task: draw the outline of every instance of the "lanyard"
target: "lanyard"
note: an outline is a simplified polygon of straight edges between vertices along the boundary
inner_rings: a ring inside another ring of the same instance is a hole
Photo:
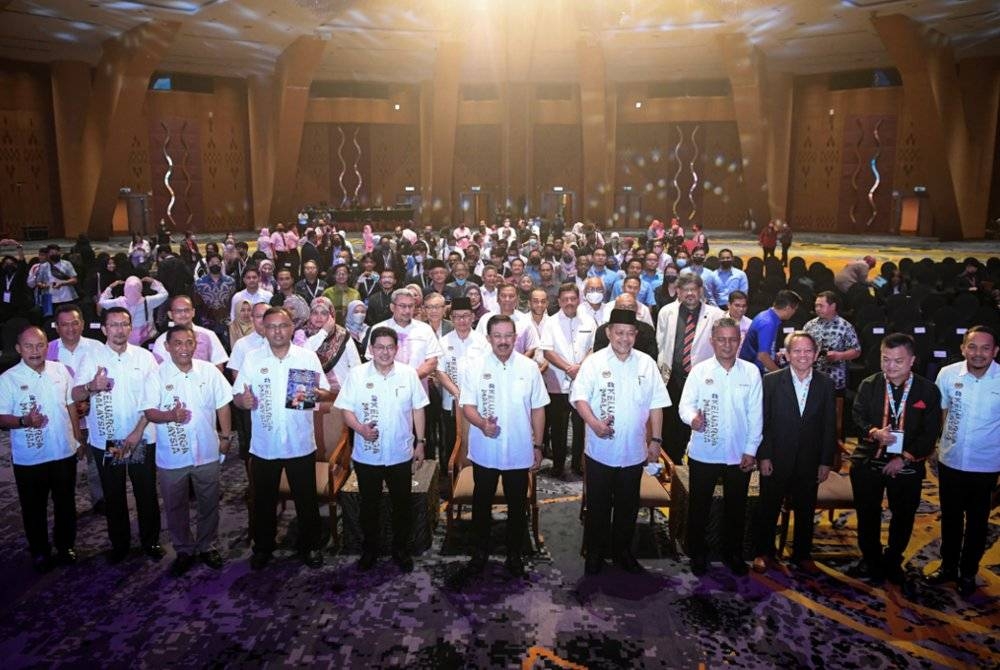
[[[307,281],[305,284],[305,287],[312,297],[315,298],[322,293],[318,286],[318,281],[317,281],[314,288],[310,288]]]
[[[888,422],[892,417],[892,425],[898,431],[902,431],[904,427],[905,417],[905,406],[911,389],[913,377],[912,372],[906,381],[901,399],[898,408],[894,400],[890,383],[886,377],[885,400],[883,418],[883,423]]]

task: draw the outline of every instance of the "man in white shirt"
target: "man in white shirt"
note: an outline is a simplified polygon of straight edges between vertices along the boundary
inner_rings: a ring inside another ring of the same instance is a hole
[[[97,340],[83,337],[84,319],[82,311],[76,303],[67,303],[57,308],[54,318],[58,337],[49,343],[47,357],[51,361],[57,361],[65,365],[71,376],[75,375],[88,355],[102,348],[103,344]],[[104,497],[96,461],[89,450],[83,449],[87,465],[86,476],[93,512],[104,515],[105,510]],[[77,404],[77,412],[83,439],[86,440],[86,427],[85,418],[89,411],[89,403],[85,401]]]
[[[264,326],[263,319],[265,314],[270,307],[269,303],[257,303],[252,306],[251,316],[254,328],[253,332],[239,339],[232,348],[226,367],[229,380],[235,380],[247,357],[255,350],[267,345],[267,340],[264,336]],[[239,457],[248,463],[249,451],[252,438],[252,424],[249,411],[234,406],[232,413],[233,426],[239,437]]]
[[[482,276],[483,284],[480,289],[483,306],[490,312],[499,312],[498,291],[498,286],[500,282],[500,277],[498,269],[494,266],[488,265],[482,269]]]
[[[51,298],[52,307],[55,308],[64,303],[76,301],[78,295],[75,287],[78,283],[77,274],[73,266],[69,261],[62,258],[60,247],[54,244],[49,246],[47,260],[38,264],[38,269],[28,275],[27,283],[30,288],[37,288],[43,291],[47,291]]]
[[[580,313],[590,317],[594,321],[596,325],[603,325],[605,316],[604,309],[604,300],[603,281],[598,277],[590,277],[584,282],[580,297],[582,298],[579,308]]]
[[[736,290],[729,293],[729,300],[726,311],[726,316],[733,319],[739,326],[741,334],[741,346],[753,321],[746,314],[748,307],[748,295],[742,291]]]
[[[534,329],[529,326],[530,317],[517,310],[518,296],[518,288],[512,284],[505,284],[498,289],[499,314],[510,317],[515,324],[516,338],[514,347],[516,352],[532,358],[538,345],[538,340]],[[482,315],[477,327],[477,331],[486,338],[489,319],[489,315]]]
[[[72,377],[64,364],[46,360],[47,338],[39,327],[28,326],[19,333],[15,347],[22,360],[0,376],[0,428],[9,430],[14,477],[21,507],[23,523],[34,569],[45,573],[53,567],[47,524],[48,500],[51,492],[54,511],[53,539],[57,552],[55,562],[66,565],[77,561],[74,547],[76,535],[75,482],[79,434],[75,405],[72,399]]]
[[[495,315],[489,317],[487,338],[491,347],[490,355],[468,361],[462,372],[460,400],[464,417],[469,424],[469,459],[472,463],[474,480],[473,509],[474,550],[469,565],[470,572],[477,574],[485,568],[488,557],[492,502],[501,477],[508,516],[506,528],[507,570],[514,576],[525,575],[521,544],[527,528],[526,505],[530,471],[537,471],[541,461],[545,406],[549,401],[540,372],[535,362],[513,350],[517,332],[510,316]]]
[[[358,483],[363,546],[358,568],[364,572],[374,567],[378,556],[380,528],[380,501],[384,482],[389,492],[392,514],[393,560],[403,573],[412,572],[413,566],[409,545],[412,529],[411,491],[412,475],[424,462],[425,435],[424,408],[430,401],[414,369],[409,365],[395,361],[398,345],[398,335],[392,328],[380,326],[373,329],[370,340],[374,359],[353,369],[335,401],[335,406],[343,411],[345,424],[355,432],[352,457]]]
[[[128,556],[131,537],[126,491],[126,471],[131,481],[137,510],[141,544],[146,555],[156,562],[165,554],[159,542],[160,512],[155,486],[155,432],[143,412],[156,406],[156,385],[157,365],[150,351],[129,343],[131,332],[131,315],[125,307],[112,307],[102,312],[102,330],[107,338],[106,345],[84,360],[74,379],[73,399],[78,402],[89,399],[90,409],[87,417],[88,441],[98,465],[104,492],[108,529],[112,547],[109,562],[118,564]]]
[[[571,422],[573,431],[571,459],[571,469],[578,474],[582,474],[582,462],[584,446],[584,421],[570,403],[570,391],[582,363],[592,350],[597,327],[593,319],[579,311],[579,293],[574,283],[566,283],[561,286],[558,299],[560,310],[548,320],[542,330],[540,347],[553,373],[552,385],[546,385],[550,395],[550,402],[546,409],[551,435],[553,467],[552,477],[562,477],[567,448],[567,430]]]
[[[943,433],[939,445],[938,467],[942,532],[940,568],[926,579],[933,584],[956,582],[959,594],[966,598],[976,590],[976,575],[986,547],[992,494],[1000,471],[1000,366],[995,361],[998,351],[997,332],[989,326],[974,326],[965,333],[961,349],[965,360],[942,368],[935,382],[942,395],[942,409],[946,411]]]
[[[745,575],[748,569],[742,555],[745,513],[750,474],[756,463],[755,457],[762,438],[762,388],[760,374],[753,364],[737,358],[740,337],[738,324],[727,317],[713,322],[711,341],[715,356],[692,367],[681,396],[679,411],[680,419],[692,429],[688,450],[689,481],[688,540],[691,572],[701,577],[707,569],[707,550],[706,533],[714,489],[718,480],[722,477],[724,493],[723,561],[736,576]]]
[[[413,295],[404,287],[393,292],[391,306],[392,318],[377,324],[373,327],[385,326],[395,331],[398,336],[398,344],[396,354],[396,360],[411,366],[415,369],[426,391],[427,387],[427,377],[437,369],[437,362],[442,352],[439,341],[432,328],[426,323],[412,319],[417,302]],[[373,358],[370,339],[365,358],[369,360]]]
[[[247,266],[244,270],[242,275],[243,283],[245,288],[235,293],[231,299],[230,321],[236,320],[239,305],[244,301],[250,302],[251,306],[261,303],[267,303],[269,304],[273,295],[270,291],[260,288],[260,273],[256,266]]]
[[[263,322],[267,345],[255,350],[253,356],[240,369],[233,386],[233,398],[236,406],[251,412],[250,475],[253,485],[253,532],[254,544],[250,567],[256,571],[267,566],[275,549],[276,511],[281,474],[284,469],[295,505],[299,529],[298,554],[305,564],[314,568],[321,567],[323,560],[320,545],[320,522],[314,465],[316,448],[313,411],[317,402],[333,400],[328,381],[315,353],[291,343],[293,325],[289,313],[282,307],[271,307],[265,312]]]
[[[677,409],[668,409],[665,413],[663,434],[665,451],[675,463],[681,463],[690,437],[690,430],[678,415],[680,397],[689,373],[693,366],[713,357],[712,329],[714,322],[726,315],[716,307],[703,303],[703,282],[700,276],[688,273],[679,275],[677,282],[677,300],[663,307],[658,314],[656,334],[659,355],[658,365],[672,402]]]
[[[443,446],[438,459],[442,471],[447,469],[456,439],[456,430],[455,403],[460,394],[459,385],[459,369],[466,357],[470,355],[480,357],[485,356],[490,350],[489,344],[484,336],[472,329],[474,318],[471,303],[467,297],[457,297],[452,301],[451,319],[455,328],[441,339],[442,354],[438,361],[438,368],[435,374],[435,378],[441,390],[443,441]]]
[[[168,317],[175,325],[190,326],[196,334],[196,348],[194,356],[197,360],[206,361],[216,366],[221,372],[229,357],[215,332],[194,323],[195,310],[191,297],[184,295],[176,295],[169,300]],[[169,355],[165,346],[167,334],[163,333],[155,341],[151,349],[159,364],[168,359]]]
[[[586,474],[587,508],[585,522],[586,553],[585,572],[592,575],[601,572],[606,554],[610,554],[618,566],[631,574],[645,571],[630,551],[639,505],[640,484],[644,464],[658,462],[661,451],[662,408],[670,405],[670,401],[654,360],[633,348],[638,331],[635,311],[616,309],[610,313],[608,331],[610,345],[583,360],[569,397],[586,424]],[[648,421],[651,427],[651,437],[647,440],[646,427]]]
[[[219,518],[221,454],[227,453],[232,435],[230,405],[232,395],[229,385],[222,373],[211,363],[196,358],[197,337],[191,325],[175,325],[167,329],[165,346],[169,356],[158,368],[158,401],[156,407],[145,411],[145,418],[156,425],[158,448],[156,458],[160,488],[164,503],[167,526],[176,555],[170,571],[173,576],[180,577],[192,567],[196,558],[213,569],[221,568],[223,560],[217,548]],[[197,511],[197,540],[192,538],[189,515],[189,487],[194,489]],[[216,420],[221,432],[216,434]]]

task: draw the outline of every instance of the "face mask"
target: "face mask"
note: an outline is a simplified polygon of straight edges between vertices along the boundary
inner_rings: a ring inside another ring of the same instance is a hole
[[[732,267],[733,263],[732,261],[720,261],[720,266],[724,269],[729,269]]]
[[[667,283],[673,283],[677,281],[677,275],[667,274],[669,275],[666,275],[665,279]]]
[[[415,262],[419,263],[423,263],[424,259],[424,255],[422,254],[415,254],[414,257]]]
[[[210,265],[208,269],[210,273],[215,274],[220,274],[222,269],[220,265]]]
[[[676,264],[679,268],[683,268],[687,266],[687,260],[682,258],[680,258],[676,260]]]
[[[363,322],[366,316],[366,313],[352,313],[346,317],[346,322],[347,326],[352,329],[357,330]]]
[[[456,285],[461,286],[465,285],[466,281],[466,279],[459,279],[457,278],[453,281],[455,281]]]
[[[597,304],[602,302],[604,297],[603,292],[597,291],[590,291],[585,294],[585,298],[589,304]]]

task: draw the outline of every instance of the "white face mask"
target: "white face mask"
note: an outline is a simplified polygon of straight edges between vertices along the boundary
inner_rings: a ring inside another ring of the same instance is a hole
[[[597,304],[602,302],[604,297],[603,292],[597,291],[590,291],[585,294],[585,298],[589,304]]]

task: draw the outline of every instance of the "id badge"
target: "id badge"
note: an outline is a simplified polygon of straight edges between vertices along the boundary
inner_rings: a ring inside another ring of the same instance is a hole
[[[10,291],[5,291],[4,290],[2,299],[4,303],[8,304],[12,302],[12,295]]]
[[[895,441],[893,444],[887,445],[886,452],[887,454],[898,455],[902,454],[904,449],[904,433],[901,431],[891,431],[891,435],[895,436]]]

